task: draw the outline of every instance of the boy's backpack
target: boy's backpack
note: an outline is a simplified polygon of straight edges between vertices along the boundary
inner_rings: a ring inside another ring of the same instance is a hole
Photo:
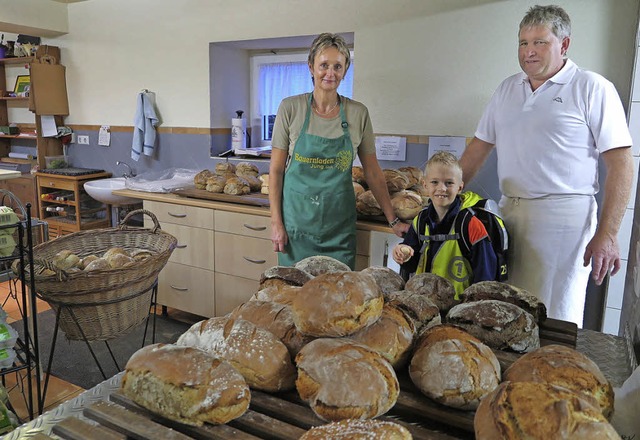
[[[490,239],[492,246],[497,258],[497,272],[495,275],[495,281],[506,281],[508,277],[508,270],[506,260],[506,254],[509,242],[508,238],[508,234],[503,221],[498,213],[499,209],[497,204],[494,200],[483,198],[472,192],[468,191],[461,194],[462,202],[461,208],[454,221],[454,227],[455,235],[438,237],[432,236],[428,238],[420,235],[421,241],[423,238],[438,241],[452,239],[457,239],[463,256],[470,261],[472,245],[468,236],[468,227],[471,219],[474,215],[482,222],[486,229]],[[424,223],[420,217],[417,223],[422,230],[417,233],[421,234],[424,233]],[[424,210],[417,214],[420,216],[426,211]]]

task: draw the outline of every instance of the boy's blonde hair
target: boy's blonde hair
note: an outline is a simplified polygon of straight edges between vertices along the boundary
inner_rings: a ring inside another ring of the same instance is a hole
[[[428,160],[425,167],[424,174],[427,175],[428,173],[428,168],[430,165],[437,164],[451,167],[455,169],[459,172],[460,179],[462,176],[462,169],[456,156],[449,152],[443,151],[438,151]]]

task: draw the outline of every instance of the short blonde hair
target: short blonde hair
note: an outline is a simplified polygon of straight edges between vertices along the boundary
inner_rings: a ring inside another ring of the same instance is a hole
[[[445,151],[438,151],[427,161],[424,172],[427,176],[429,166],[437,164],[446,166],[451,167],[457,170],[462,178],[462,169],[456,156],[449,152]]]
[[[327,33],[322,33],[315,38],[311,46],[308,56],[308,65],[313,66],[314,64],[316,55],[317,55],[324,50],[330,47],[336,48],[345,58],[344,72],[346,75],[351,63],[350,56],[350,52],[346,42],[343,37],[337,34]]]

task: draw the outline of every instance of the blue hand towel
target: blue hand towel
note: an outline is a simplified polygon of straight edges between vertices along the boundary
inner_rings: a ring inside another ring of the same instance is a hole
[[[136,111],[134,119],[134,129],[131,156],[133,160],[138,161],[141,154],[148,156],[152,155],[154,150],[156,135],[156,128],[158,124],[158,120],[155,109],[155,94],[151,92],[142,92],[138,94]]]

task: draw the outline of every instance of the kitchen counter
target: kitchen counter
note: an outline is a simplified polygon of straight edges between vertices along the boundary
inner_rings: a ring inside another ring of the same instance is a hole
[[[267,207],[254,206],[231,202],[214,201],[180,196],[174,194],[145,192],[126,189],[112,191],[112,194],[145,200],[161,202],[187,206],[206,208],[224,211],[269,217],[271,213]],[[386,233],[393,233],[392,229],[383,223],[371,221],[358,220],[356,224],[357,229],[365,231],[374,231]]]

